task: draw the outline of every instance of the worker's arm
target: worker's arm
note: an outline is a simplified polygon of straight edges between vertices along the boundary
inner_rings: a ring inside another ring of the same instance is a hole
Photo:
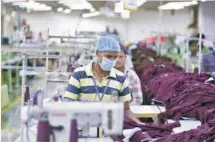
[[[122,88],[119,94],[119,100],[120,102],[124,102],[124,108],[125,116],[139,124],[144,124],[140,122],[134,115],[131,111],[130,109],[130,105],[129,103],[131,100],[131,95],[129,89],[128,81],[126,79],[124,83],[123,82]]]
[[[80,85],[79,76],[78,72],[75,72],[75,70],[72,76],[71,75],[69,82],[65,93],[64,96],[63,95],[65,101],[74,101],[78,100],[80,93]]]
[[[124,105],[125,116],[130,119],[139,124],[145,124],[143,123],[137,119],[130,109],[130,107],[129,102],[125,102]]]

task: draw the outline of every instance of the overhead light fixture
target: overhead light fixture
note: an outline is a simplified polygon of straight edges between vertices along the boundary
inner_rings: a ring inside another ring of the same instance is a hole
[[[69,9],[65,9],[64,12],[65,13],[67,14],[71,12],[71,10]]]
[[[64,10],[62,9],[64,8],[61,7],[57,8],[58,13],[59,12],[62,12]]]
[[[28,0],[2,0],[3,3],[7,3],[18,2],[26,2]]]
[[[82,14],[82,17],[85,18],[94,17],[99,15],[101,14],[97,11],[90,13],[86,13]]]
[[[130,17],[130,11],[126,10],[123,10],[122,14],[121,12],[121,18],[124,19],[129,19]]]
[[[68,7],[73,10],[85,10],[83,9],[89,10],[93,8],[93,6],[88,1],[84,0],[60,0],[58,3]]]
[[[19,6],[21,8],[25,8],[29,11],[48,11],[52,10],[52,7],[48,6],[44,4],[42,4],[31,0],[27,2],[13,2],[12,5]]]
[[[201,2],[206,2],[208,0],[201,0]]]
[[[159,6],[158,9],[163,10],[177,10],[182,9],[189,6],[198,4],[199,3],[195,0],[187,2],[169,2],[166,4]]]

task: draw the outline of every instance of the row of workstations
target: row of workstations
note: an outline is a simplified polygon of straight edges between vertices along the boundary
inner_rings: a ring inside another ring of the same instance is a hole
[[[158,114],[165,111],[165,107],[156,105],[147,105],[145,104],[141,106],[131,106],[131,111],[134,113],[136,117],[141,118],[152,118],[156,121],[153,122],[160,122],[158,121],[160,120],[156,119]],[[180,120],[181,126],[173,129],[174,134],[175,133],[178,133],[183,131],[195,128],[200,125],[200,121],[196,120]],[[171,119],[166,121],[170,123],[174,121]],[[55,79],[55,81],[61,82],[62,80],[58,79]],[[34,72],[35,74],[33,75],[38,75],[38,72]],[[32,136],[32,139],[36,139],[34,134],[34,136]],[[26,113],[23,113],[24,116],[22,117],[26,117]],[[47,92],[46,93],[45,97],[48,97]],[[34,129],[36,125],[35,124],[32,128]],[[36,131],[35,129],[33,133],[36,133]],[[33,72],[28,72],[29,74]],[[25,134],[23,130],[22,132]],[[16,140],[18,141],[21,139]],[[23,94],[24,96],[24,91]],[[47,57],[46,55],[45,57]],[[26,73],[25,75],[27,75]]]

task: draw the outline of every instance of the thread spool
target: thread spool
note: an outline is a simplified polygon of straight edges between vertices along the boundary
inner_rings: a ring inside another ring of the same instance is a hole
[[[41,118],[38,123],[37,139],[37,142],[49,142],[50,140],[50,135],[51,131],[50,127],[49,122],[46,118]]]
[[[56,102],[58,101],[58,96],[56,96],[52,99]]]
[[[38,94],[36,94],[36,95],[33,99],[33,105],[37,105],[38,104],[37,100],[38,98]]]
[[[30,101],[30,86],[27,86],[26,84],[25,94],[24,98],[24,102],[27,103],[28,101],[29,99]]]
[[[76,116],[74,115],[71,121],[71,124],[70,129],[71,127],[70,134],[70,141],[68,142],[77,142],[78,140],[78,134],[77,121]]]

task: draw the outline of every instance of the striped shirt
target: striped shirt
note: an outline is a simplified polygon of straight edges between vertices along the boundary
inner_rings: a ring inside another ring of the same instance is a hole
[[[103,93],[104,93],[104,96],[101,101],[106,102],[113,102],[116,96],[117,96],[118,101],[124,102],[129,101],[131,100],[131,96],[130,94],[128,82],[126,80],[123,73],[115,69],[111,69],[109,76],[105,78],[100,82],[94,77],[92,69],[92,63],[89,63],[88,65],[75,69],[72,76],[71,75],[70,80],[65,93],[64,96],[66,98],[82,101],[100,101],[100,99]],[[95,81],[97,85],[97,90],[95,84],[93,80],[95,80]],[[100,97],[98,97],[97,91],[98,90]],[[106,91],[106,92],[103,91],[106,89]],[[108,87],[106,88],[108,83]]]

